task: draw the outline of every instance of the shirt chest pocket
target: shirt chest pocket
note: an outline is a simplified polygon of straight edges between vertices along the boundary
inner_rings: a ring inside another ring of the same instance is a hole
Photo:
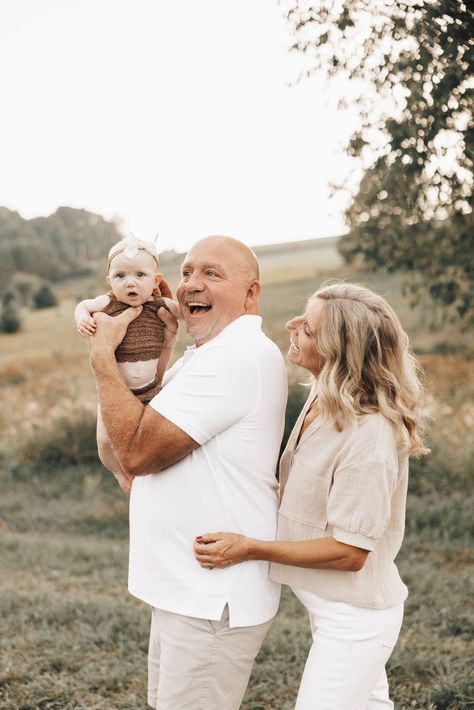
[[[332,471],[322,472],[311,465],[311,461],[295,457],[292,463],[280,508],[282,514],[294,521],[325,530],[327,526],[327,510],[329,493],[332,479]]]

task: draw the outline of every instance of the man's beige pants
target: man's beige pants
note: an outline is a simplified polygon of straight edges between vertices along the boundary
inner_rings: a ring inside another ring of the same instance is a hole
[[[148,659],[148,705],[159,710],[238,710],[246,689],[254,660],[270,627],[272,620],[258,626],[229,628],[229,612],[226,604],[221,620],[213,621],[183,616],[153,608]]]

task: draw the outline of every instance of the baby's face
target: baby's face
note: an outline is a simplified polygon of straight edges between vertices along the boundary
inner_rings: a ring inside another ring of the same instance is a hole
[[[141,250],[132,259],[128,258],[121,253],[113,257],[111,261],[107,280],[115,297],[120,301],[132,306],[139,306],[151,298],[155,285],[159,284],[160,278],[157,269],[157,264],[153,257],[145,251]]]

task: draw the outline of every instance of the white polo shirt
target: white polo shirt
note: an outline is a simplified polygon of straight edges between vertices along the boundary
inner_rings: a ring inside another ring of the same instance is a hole
[[[133,483],[130,502],[130,545],[129,592],[154,607],[183,615],[218,620],[228,602],[231,626],[249,626],[266,622],[274,616],[278,607],[280,586],[268,577],[268,562],[251,561],[223,569],[203,570],[194,558],[193,543],[196,536],[207,532],[232,531],[263,539],[274,539],[276,532],[278,500],[275,472],[284,423],[284,413],[287,395],[287,378],[283,358],[277,346],[262,333],[260,316],[245,315],[235,320],[208,343],[188,349],[170,371],[164,388],[149,405],[193,438],[200,446],[181,461],[158,473],[136,478]]]

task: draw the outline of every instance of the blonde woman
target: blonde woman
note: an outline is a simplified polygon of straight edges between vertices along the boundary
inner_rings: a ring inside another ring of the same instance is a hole
[[[312,389],[292,432],[280,463],[280,506],[277,541],[263,541],[228,532],[204,534],[195,540],[195,555],[201,566],[211,569],[256,560],[270,561],[270,577],[289,586],[308,610],[313,638],[298,694],[296,710],[370,710],[394,708],[389,696],[385,665],[398,639],[407,591],[394,562],[403,539],[409,456],[427,453],[422,441],[418,407],[422,389],[417,376],[417,363],[409,351],[408,340],[395,313],[384,299],[360,285],[341,283],[324,286],[309,299],[305,312],[285,325],[290,333],[289,361],[309,371],[313,379]]]

